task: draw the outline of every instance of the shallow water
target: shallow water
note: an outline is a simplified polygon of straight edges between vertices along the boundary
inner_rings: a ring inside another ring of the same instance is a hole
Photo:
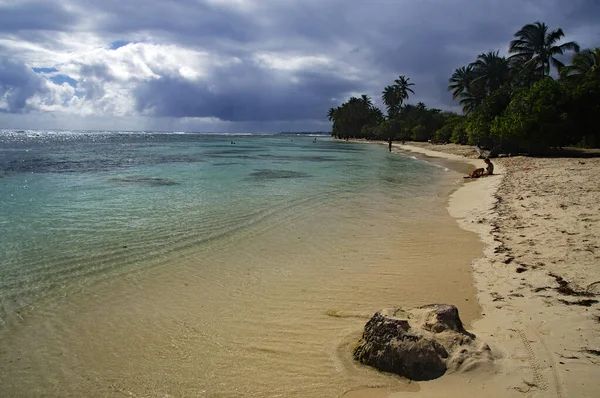
[[[322,137],[273,136],[243,136],[54,132],[5,132],[0,135],[1,162],[0,277],[0,386],[7,396],[299,396],[338,396],[355,388],[378,386],[413,390],[416,386],[353,363],[350,352],[370,315],[384,306],[448,302],[457,304],[465,321],[475,319],[478,310],[469,272],[471,260],[481,253],[476,237],[459,229],[444,208],[448,192],[460,182],[457,174],[416,159],[387,152],[384,146],[341,142]]]

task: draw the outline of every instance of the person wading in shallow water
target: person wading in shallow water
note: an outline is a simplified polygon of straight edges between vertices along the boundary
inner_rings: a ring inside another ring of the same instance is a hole
[[[391,152],[392,148],[392,138],[390,138],[392,137],[388,138],[388,144],[389,152]]]

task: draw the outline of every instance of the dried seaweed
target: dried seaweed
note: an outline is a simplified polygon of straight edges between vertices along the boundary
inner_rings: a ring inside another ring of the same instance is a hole
[[[559,285],[555,290],[564,295],[575,296],[588,297],[592,297],[596,295],[591,292],[580,290],[576,290],[571,287],[569,283],[560,276],[550,273],[548,274],[554,278]],[[584,301],[586,300],[581,300]]]
[[[567,305],[578,305],[582,306],[589,307],[599,302],[598,300],[589,299],[574,301],[570,301],[559,299],[559,303],[560,302]]]

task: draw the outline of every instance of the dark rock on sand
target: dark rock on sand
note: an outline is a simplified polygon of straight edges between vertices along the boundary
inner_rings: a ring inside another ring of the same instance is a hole
[[[364,364],[372,366],[380,370],[397,374],[416,381],[436,379],[449,371],[468,370],[480,363],[493,361],[488,344],[478,342],[475,336],[464,329],[455,306],[442,304],[433,304],[408,310],[397,308],[385,309],[376,313],[365,326],[363,336],[354,349],[354,358]]]

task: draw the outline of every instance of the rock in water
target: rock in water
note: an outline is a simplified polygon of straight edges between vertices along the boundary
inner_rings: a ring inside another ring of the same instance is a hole
[[[478,342],[475,336],[465,330],[458,314],[458,310],[454,305],[434,304],[412,309],[392,308],[379,311],[366,323],[363,335],[354,350],[354,358],[364,364],[372,366],[380,370],[397,374],[418,381],[435,379],[449,371],[466,370],[471,369],[479,363],[492,361],[491,350],[487,344]]]

